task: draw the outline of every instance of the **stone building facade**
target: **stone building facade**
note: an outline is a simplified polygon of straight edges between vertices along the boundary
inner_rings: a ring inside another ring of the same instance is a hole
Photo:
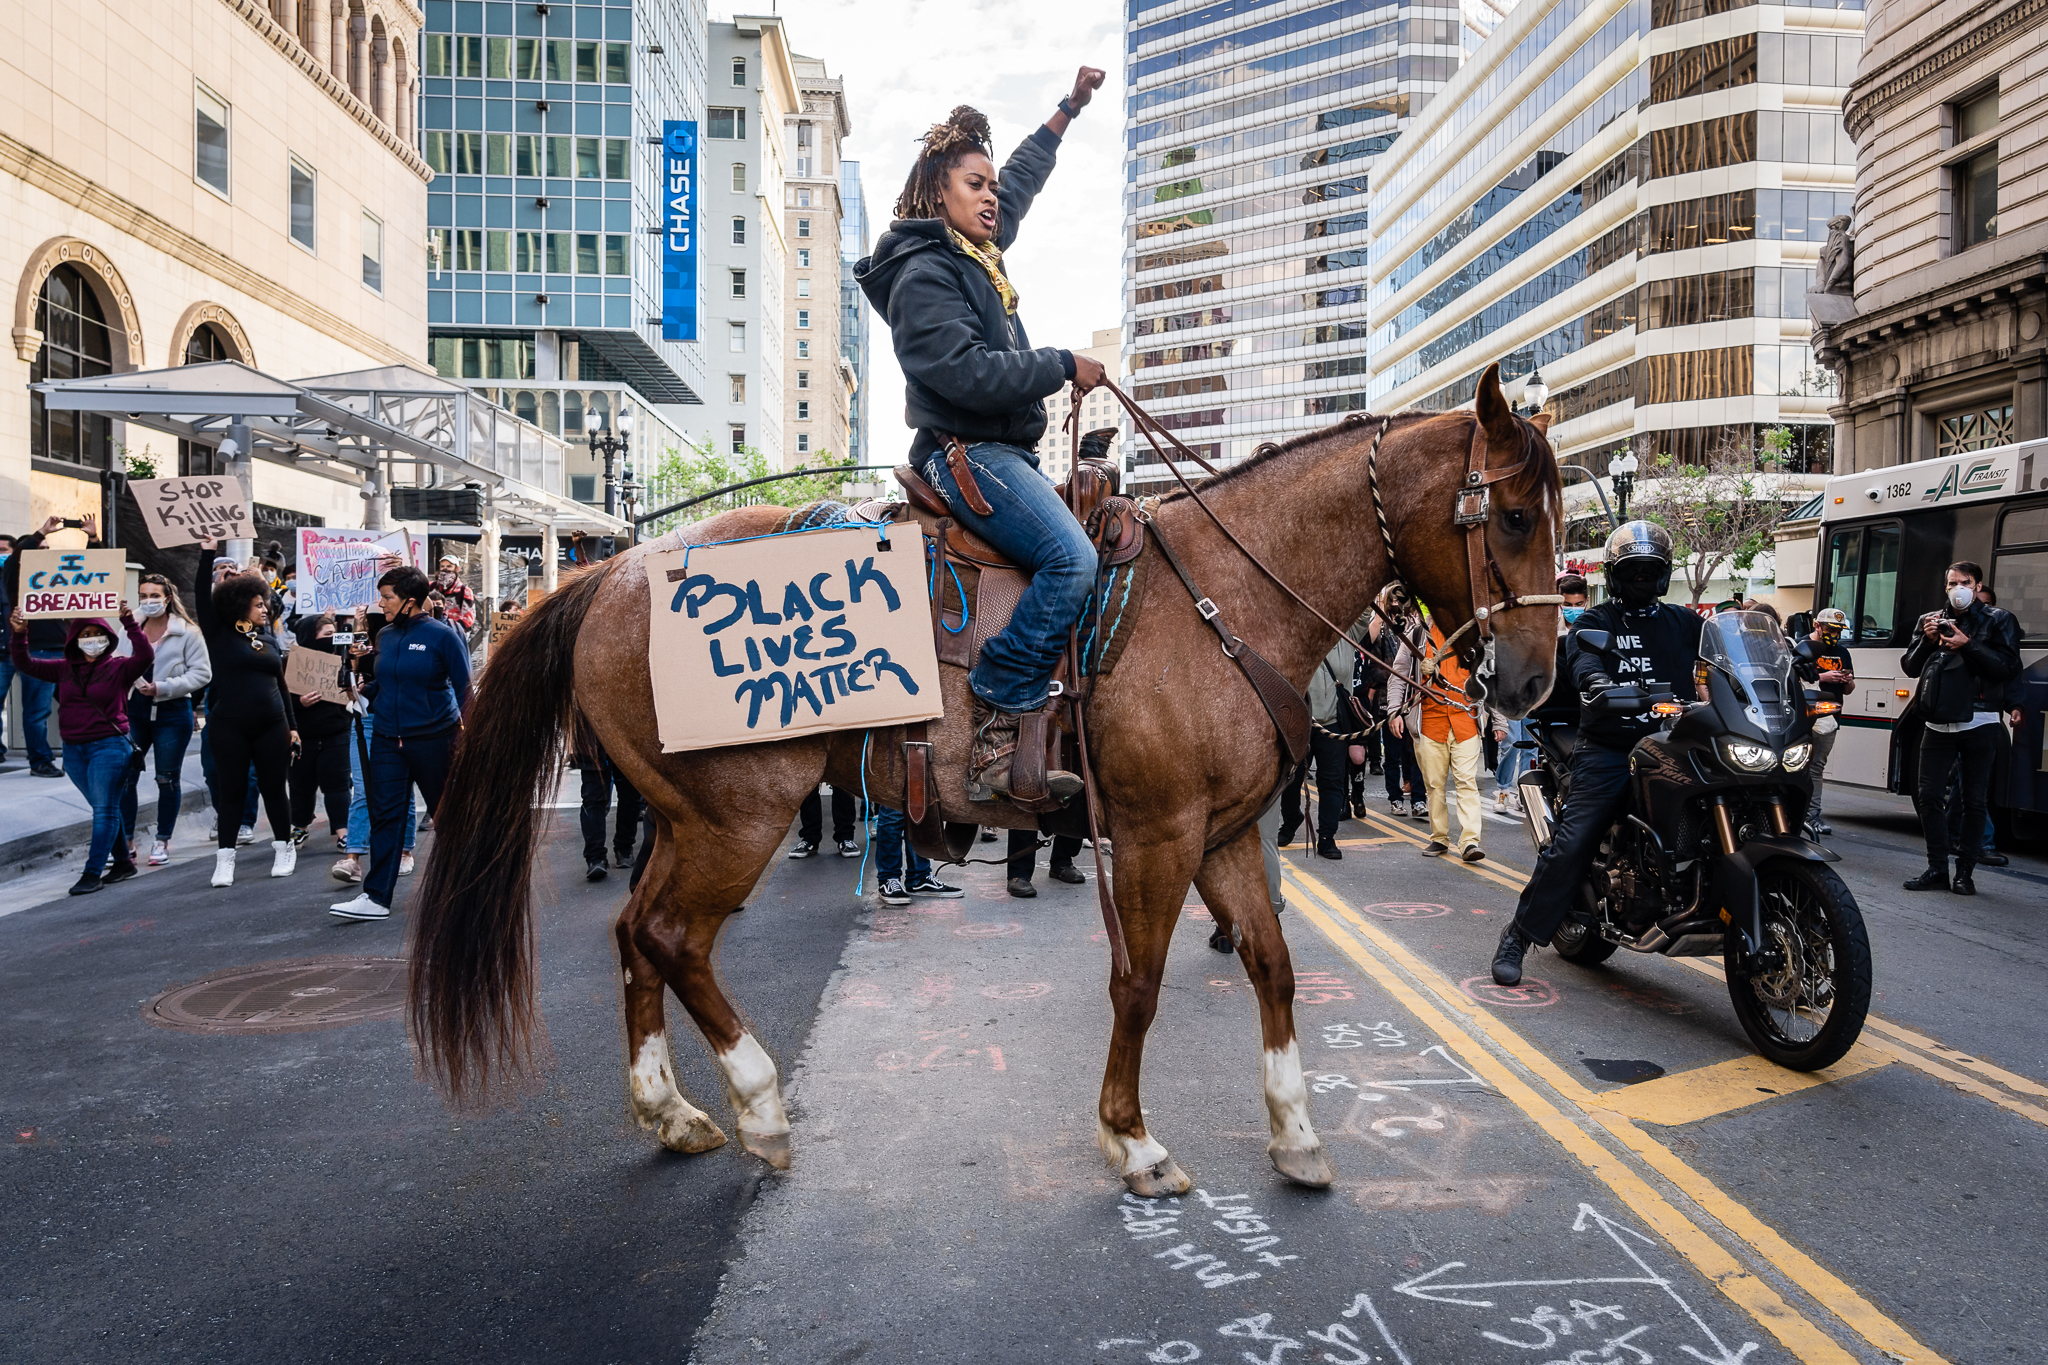
[[[851,447],[851,399],[856,386],[850,365],[842,354],[841,281],[840,251],[844,212],[840,176],[840,147],[851,131],[842,81],[830,76],[824,61],[796,54],[793,59],[801,100],[783,119],[787,175],[783,186],[787,276],[783,293],[786,379],[783,388],[784,463],[790,467],[815,461],[820,452],[843,458]]]
[[[1843,378],[1835,417],[1837,473],[1895,465],[2048,435],[2048,124],[2048,0],[1871,0],[1865,48],[1844,111],[1857,154],[1852,246],[1838,238],[1837,286],[1813,297],[1815,354]]]

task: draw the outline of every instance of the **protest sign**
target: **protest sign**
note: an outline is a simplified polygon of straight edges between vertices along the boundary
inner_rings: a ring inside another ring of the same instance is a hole
[[[298,528],[296,611],[301,615],[352,612],[357,606],[375,607],[378,596],[375,584],[384,571],[383,559],[394,554],[400,562],[419,566],[426,557],[425,538],[400,530],[381,532],[358,529],[302,526]]]
[[[206,536],[218,540],[254,538],[256,531],[247,494],[239,478],[220,476],[128,481],[153,543],[160,549],[196,543]]]
[[[896,525],[879,532],[874,527],[834,528],[648,554],[645,561],[651,599],[649,670],[664,753],[938,718],[943,712],[920,533],[916,525]]]
[[[284,655],[284,675],[287,687],[295,698],[318,692],[321,700],[346,703],[350,698],[339,682],[343,659],[338,655],[300,644]]]
[[[95,549],[87,550],[22,550],[19,606],[25,618],[118,617],[126,578],[126,554],[120,549]]]

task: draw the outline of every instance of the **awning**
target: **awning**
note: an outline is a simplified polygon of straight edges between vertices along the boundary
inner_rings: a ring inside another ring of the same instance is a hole
[[[98,413],[188,440],[217,445],[232,424],[245,423],[252,439],[252,456],[353,484],[380,472],[393,481],[429,487],[471,482],[486,490],[496,511],[527,523],[555,522],[558,528],[618,534],[628,523],[562,494],[564,444],[561,439],[488,402],[466,386],[400,365],[294,381],[279,380],[234,360],[34,384],[48,409]],[[409,480],[398,466],[411,465]]]

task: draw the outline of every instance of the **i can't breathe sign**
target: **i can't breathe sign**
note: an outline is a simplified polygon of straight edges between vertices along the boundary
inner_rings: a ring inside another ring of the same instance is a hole
[[[836,528],[659,552],[646,557],[650,595],[650,673],[663,752],[761,742],[818,732],[902,724],[943,714],[919,528],[900,526]]]

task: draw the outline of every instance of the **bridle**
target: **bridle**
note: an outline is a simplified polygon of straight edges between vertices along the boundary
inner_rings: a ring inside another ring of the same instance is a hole
[[[1502,612],[1524,607],[1561,606],[1564,598],[1558,593],[1519,595],[1512,589],[1491,551],[1487,536],[1492,485],[1522,474],[1530,461],[1527,455],[1514,466],[1488,468],[1482,426],[1474,413],[1465,479],[1456,496],[1452,520],[1466,531],[1468,573],[1473,616],[1429,652],[1422,677],[1410,674],[1353,637],[1299,595],[1230,530],[1181,471],[1161,443],[1213,476],[1221,471],[1164,428],[1111,381],[1102,385],[1114,394],[1184,490],[1227,540],[1271,582],[1340,638],[1388,672],[1447,705],[1463,705],[1446,695],[1440,684],[1442,661],[1455,651],[1464,659],[1466,650],[1456,644],[1469,632],[1476,632],[1475,645],[1481,650],[1492,641],[1493,618]],[[1412,596],[1398,559],[1379,490],[1376,459],[1393,417],[1381,416],[1367,458],[1368,489],[1388,563],[1390,582]],[[1475,668],[1466,685],[1466,698],[1477,703],[1484,694]],[[1376,598],[1370,608],[1398,637],[1405,638],[1400,626],[1381,609]],[[1354,414],[1344,419],[1343,426],[1360,427],[1373,420],[1368,414]],[[1501,599],[1485,605],[1495,583],[1500,587]]]

